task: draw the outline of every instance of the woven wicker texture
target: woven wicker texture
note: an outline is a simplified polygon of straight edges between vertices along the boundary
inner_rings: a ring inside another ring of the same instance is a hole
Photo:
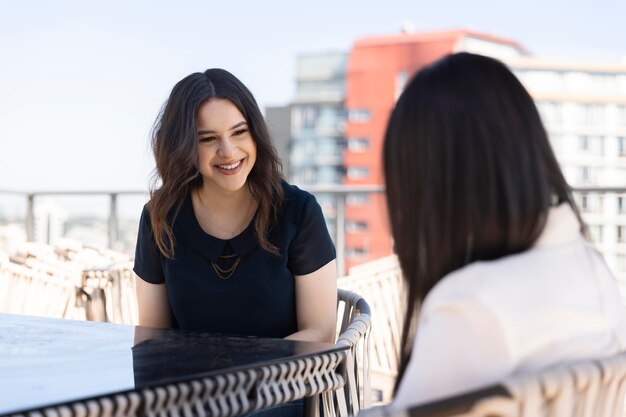
[[[393,410],[389,407],[379,407],[363,411],[360,417],[518,417],[623,417],[626,397],[626,352],[612,357],[553,367],[539,373],[513,377],[503,382],[500,387],[475,392],[403,410]],[[496,388],[502,393],[495,395]]]
[[[370,406],[371,394],[369,364],[369,336],[371,328],[371,314],[369,306],[363,297],[350,291],[338,289],[338,332],[337,345],[349,347],[345,364],[345,372],[346,384],[343,391],[335,391],[324,394],[322,398],[325,416],[346,415],[355,415],[359,410]]]
[[[379,402],[386,403],[391,401],[397,373],[398,366],[403,318],[404,295],[402,289],[401,271],[396,256],[394,255],[351,268],[349,275],[338,280],[338,287],[363,295],[375,313],[372,319],[370,368],[372,389]]]
[[[302,358],[279,364],[268,364],[252,369],[229,372],[186,382],[141,389],[137,391],[105,396],[13,415],[23,417],[129,417],[134,416],[157,417],[233,417],[246,413],[329,391],[340,390],[344,385],[344,378],[338,370],[347,357],[347,350],[321,354],[314,357]]]
[[[52,246],[25,241],[12,256],[0,252],[0,312],[18,314],[70,319],[82,319],[129,324],[136,324],[137,312],[132,265],[128,260],[128,256],[108,249],[87,247],[77,242],[71,245]]]

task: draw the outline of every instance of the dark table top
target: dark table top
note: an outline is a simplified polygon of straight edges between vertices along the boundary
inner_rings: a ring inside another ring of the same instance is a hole
[[[173,330],[154,329],[117,324],[64,320],[6,314],[0,314],[0,414],[8,413],[97,396],[121,392],[196,378],[237,369],[253,368],[265,364],[276,363],[343,349],[331,344],[220,335]]]

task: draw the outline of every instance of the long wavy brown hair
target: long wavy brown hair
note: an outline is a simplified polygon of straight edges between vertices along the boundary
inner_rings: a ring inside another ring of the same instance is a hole
[[[174,258],[175,237],[172,230],[172,226],[186,195],[201,184],[202,178],[199,172],[197,144],[198,140],[196,120],[199,107],[207,101],[217,98],[230,100],[244,116],[257,148],[257,158],[246,182],[252,195],[258,202],[258,209],[255,219],[254,229],[261,248],[273,254],[278,255],[278,249],[268,240],[267,233],[276,220],[282,207],[284,197],[281,182],[281,164],[271,140],[265,121],[253,96],[246,86],[228,71],[221,69],[210,69],[202,73],[194,73],[184,78],[175,85],[168,99],[163,106],[152,129],[152,147],[156,163],[150,194],[151,198],[147,205],[155,242],[161,253],[168,258]]]
[[[395,247],[407,287],[407,297],[398,383],[410,359],[413,343],[413,333],[419,307],[431,289],[449,273],[475,261],[495,259],[528,250],[543,230],[551,206],[563,203],[570,205],[578,218],[584,235],[587,231],[573,200],[570,188],[561,171],[532,98],[507,67],[495,59],[467,53],[460,53],[445,57],[417,73],[401,95],[390,117],[385,138],[383,155],[388,210]]]

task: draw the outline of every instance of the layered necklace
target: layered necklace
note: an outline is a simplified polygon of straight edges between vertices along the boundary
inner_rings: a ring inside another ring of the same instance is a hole
[[[219,257],[218,262],[210,261],[215,272],[218,277],[225,280],[230,278],[233,275],[241,260],[240,256],[236,253],[229,243],[226,243],[223,253]],[[244,231],[249,223],[251,215],[255,205],[253,199],[251,199],[250,204],[243,219],[234,230],[225,231],[216,224],[212,219],[213,217],[201,197],[199,190],[196,190],[198,199],[202,208],[209,214],[205,217],[211,226],[211,229],[216,231],[222,236],[228,236],[228,239],[232,238]]]
[[[241,259],[234,251],[231,246],[227,244],[222,255],[219,256],[218,262],[210,261],[213,268],[218,277],[225,280],[230,278],[233,274],[239,264]],[[232,251],[232,253],[228,252]]]

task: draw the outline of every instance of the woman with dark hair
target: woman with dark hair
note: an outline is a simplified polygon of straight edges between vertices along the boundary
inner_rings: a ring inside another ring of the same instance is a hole
[[[281,180],[280,163],[258,105],[250,92],[236,77],[223,69],[210,69],[203,73],[190,74],[175,85],[155,124],[152,142],[156,163],[156,176],[160,184],[154,188],[141,216],[134,269],[139,278],[136,283],[140,326],[177,328],[208,332],[333,342],[336,316],[336,275],[335,252],[319,205],[312,195]]]
[[[554,155],[532,98],[504,64],[487,57],[460,52],[446,57],[418,72],[406,87],[390,117],[384,144],[384,166],[391,229],[407,289],[406,316],[395,405],[404,407],[487,386],[513,374],[537,370],[556,363],[613,354],[626,348],[626,318],[616,285],[601,256],[585,240],[586,229]]]

